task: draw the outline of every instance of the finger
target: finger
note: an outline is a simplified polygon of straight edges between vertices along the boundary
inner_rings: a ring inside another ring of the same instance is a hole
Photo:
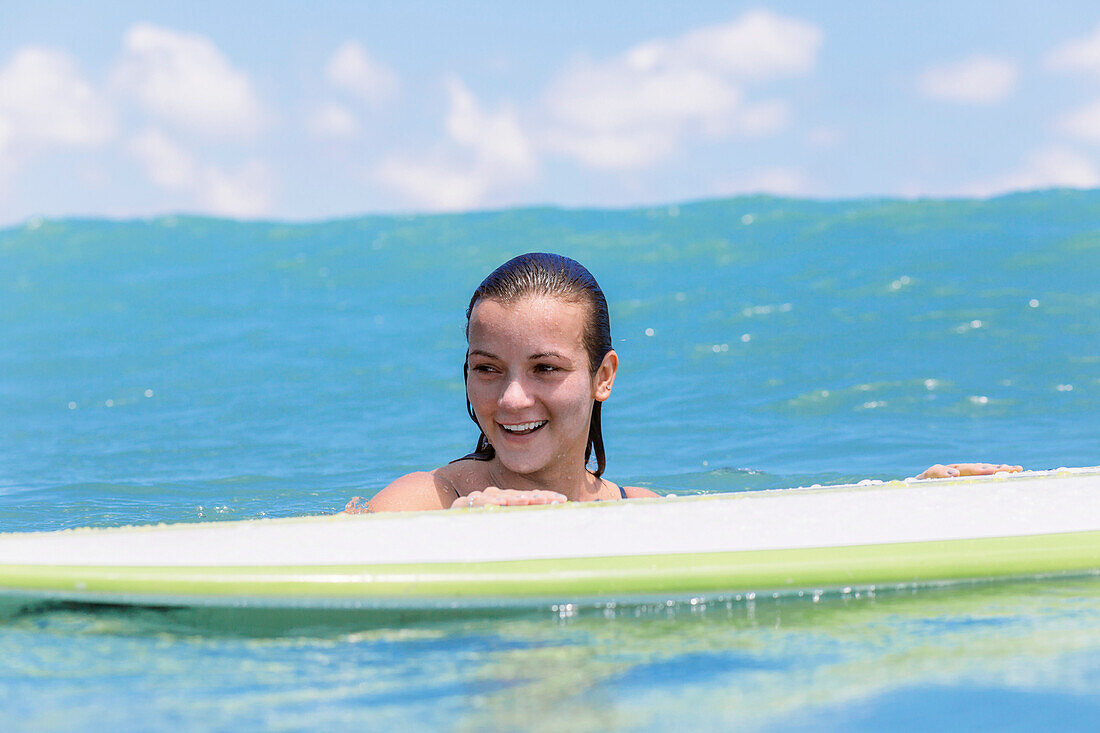
[[[916,477],[919,479],[944,478],[954,477],[960,475],[958,467],[955,465],[946,466],[941,464],[935,464],[927,469]]]
[[[959,475],[965,476],[984,475],[991,475],[997,471],[997,466],[987,463],[966,463],[964,464],[955,464],[955,468],[959,471]]]
[[[564,503],[568,500],[562,493],[546,490],[538,490],[532,493],[532,504],[545,504]]]

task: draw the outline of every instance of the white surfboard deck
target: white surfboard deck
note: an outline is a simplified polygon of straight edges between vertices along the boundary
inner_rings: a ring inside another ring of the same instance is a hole
[[[10,597],[130,604],[408,608],[518,605],[599,599],[620,601],[747,592],[787,592],[1100,572],[1100,466],[995,476],[790,489],[539,507],[490,508],[348,516],[332,516],[0,534],[0,593]]]

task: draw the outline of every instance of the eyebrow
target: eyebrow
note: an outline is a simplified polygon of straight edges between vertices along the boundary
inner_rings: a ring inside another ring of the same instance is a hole
[[[533,354],[528,357],[528,360],[535,360],[543,358],[557,358],[567,360],[567,357],[557,352],[548,351]],[[481,356],[493,359],[500,359],[497,355],[481,349],[473,349],[468,352],[468,356]]]

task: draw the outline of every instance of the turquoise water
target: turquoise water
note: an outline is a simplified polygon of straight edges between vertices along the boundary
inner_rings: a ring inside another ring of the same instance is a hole
[[[355,493],[368,495],[401,473],[435,466],[470,450],[476,437],[464,410],[461,376],[464,307],[474,286],[498,263],[525,250],[554,250],[584,261],[606,289],[622,368],[604,415],[609,478],[666,492],[733,491],[911,475],[935,461],[988,460],[1042,468],[1100,463],[1100,192],[1044,192],[983,201],[804,201],[752,198],[622,211],[536,209],[430,217],[371,217],[306,224],[249,223],[182,217],[126,222],[91,220],[36,221],[0,232],[0,530],[22,531],[167,521],[224,520],[334,511]],[[644,729],[687,723],[708,727],[804,729],[996,725],[1093,727],[1100,719],[1100,580],[1092,578],[821,599],[735,599],[711,604],[528,611],[493,616],[271,615],[61,607],[32,609],[0,620],[0,726],[44,729],[361,726],[382,727]]]

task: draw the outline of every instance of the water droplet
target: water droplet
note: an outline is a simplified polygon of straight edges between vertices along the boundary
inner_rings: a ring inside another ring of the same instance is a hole
[[[146,389],[144,392],[144,397],[149,398],[153,397],[154,393],[155,392],[151,389]]]
[[[1056,386],[1057,391],[1066,392],[1073,391],[1074,388],[1072,384],[1060,384]]]
[[[970,328],[974,329],[978,329],[983,327],[983,322],[977,319],[973,319],[969,324]]]
[[[77,403],[74,401],[70,401],[68,404],[68,409],[71,410],[75,410],[77,407]]]
[[[645,335],[649,337],[650,337],[654,336],[655,332],[654,328],[649,327],[645,329]]]
[[[755,218],[752,214],[746,214],[741,217],[741,223],[744,225],[749,225],[754,222]]]
[[[109,408],[114,406],[114,402],[112,399],[108,399],[104,402],[105,406]]]
[[[970,396],[969,401],[974,404],[979,404],[983,405],[989,403],[989,397],[982,395],[977,396]]]
[[[1039,307],[1040,303],[1038,299],[1031,299],[1028,304],[1030,308],[1035,308]]]
[[[744,343],[746,343],[750,341],[752,337],[751,334],[746,333],[741,335],[740,340]]]

